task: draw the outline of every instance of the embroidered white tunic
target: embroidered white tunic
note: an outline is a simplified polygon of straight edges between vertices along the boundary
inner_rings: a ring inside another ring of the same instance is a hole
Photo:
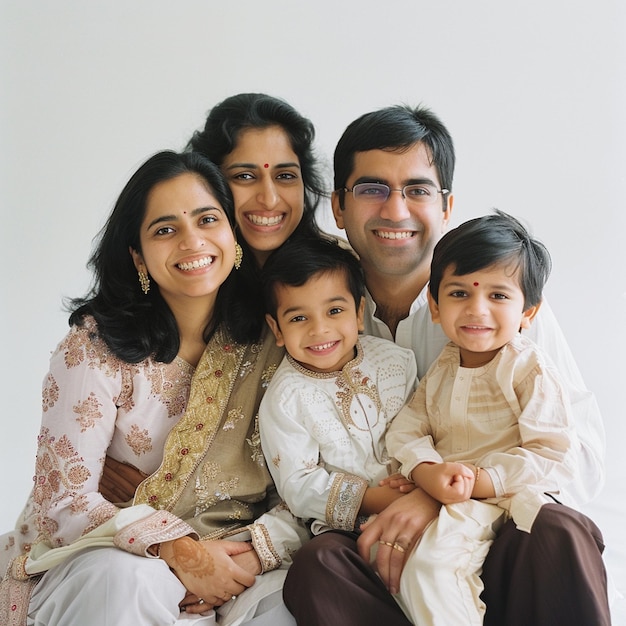
[[[260,405],[259,420],[262,446],[279,493],[296,516],[313,519],[312,531],[316,534],[329,528],[353,530],[366,488],[388,475],[389,460],[385,446],[385,435],[388,425],[408,399],[416,384],[416,367],[413,353],[389,341],[362,335],[357,346],[357,355],[340,372],[320,373],[308,371],[287,355],[276,372]]]

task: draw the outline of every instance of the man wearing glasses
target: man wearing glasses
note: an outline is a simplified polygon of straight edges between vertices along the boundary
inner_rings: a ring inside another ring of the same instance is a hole
[[[453,141],[443,123],[427,109],[396,106],[366,114],[349,125],[336,146],[334,161],[333,211],[338,227],[345,229],[349,242],[361,259],[368,289],[364,331],[414,349],[420,379],[448,341],[438,325],[431,322],[426,295],[433,249],[447,227],[453,207],[452,183],[455,160]],[[517,626],[577,623],[584,624],[610,624],[600,531],[590,519],[572,509],[557,503],[543,506],[530,534],[517,530],[512,521],[507,522],[490,549],[483,572],[486,626]],[[390,594],[397,591],[405,554],[413,547],[429,521],[437,515],[439,505],[417,488],[387,508],[359,535],[331,531],[301,549],[287,577],[283,596],[299,625],[338,624],[409,624]],[[552,312],[544,302],[529,335],[550,354],[568,385],[580,444],[579,477],[564,500],[579,505],[593,498],[603,483],[604,432],[597,404],[584,383]],[[371,547],[377,546],[377,575],[368,564]]]

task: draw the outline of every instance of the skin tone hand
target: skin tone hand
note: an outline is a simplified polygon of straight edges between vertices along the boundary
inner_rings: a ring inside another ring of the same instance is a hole
[[[375,566],[382,580],[392,594],[398,593],[400,577],[406,559],[426,527],[438,515],[440,504],[421,489],[415,490],[397,499],[380,513],[361,527],[362,532],[357,541],[358,552],[365,561],[371,562],[371,549],[377,545],[376,561]],[[394,549],[394,543],[399,547]]]
[[[386,477],[379,482],[379,486],[388,486],[399,491],[403,493],[408,493],[414,490],[416,488],[416,484],[406,478],[400,473],[396,473]]]
[[[133,498],[137,487],[146,477],[144,473],[130,465],[116,461],[110,457],[106,456],[99,488],[100,493],[111,503],[118,503],[127,502]]]
[[[454,462],[428,463],[424,462],[419,464],[412,472],[411,476],[414,482],[442,504],[449,504],[466,501],[471,498],[475,480],[474,472],[464,464]]]
[[[260,560],[256,551],[252,548],[251,544],[248,544],[251,549],[237,554],[231,555],[234,562],[240,567],[247,571],[254,576],[260,575],[262,571]]]
[[[200,613],[221,605],[238,595],[256,582],[254,575],[236,563],[232,556],[243,554],[253,549],[249,543],[220,540],[206,541],[195,541],[189,537],[185,537],[161,544],[160,554],[189,592],[181,604],[188,613]],[[201,598],[204,602],[199,604]]]
[[[415,485],[400,474],[395,474],[380,481],[379,486],[366,488],[359,511],[359,515],[367,515],[378,514],[390,504],[415,488]]]

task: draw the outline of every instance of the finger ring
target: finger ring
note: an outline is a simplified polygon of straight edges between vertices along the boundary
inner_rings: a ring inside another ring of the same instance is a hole
[[[198,604],[204,604],[205,601],[201,598],[198,599]]]
[[[232,595],[231,600],[235,600],[237,596],[236,595]]]
[[[395,542],[392,546],[393,549],[397,550],[402,553],[406,552],[406,548],[401,545],[397,542]]]
[[[390,542],[385,541],[381,539],[379,542],[380,545],[385,545],[392,548],[394,547],[394,544]]]

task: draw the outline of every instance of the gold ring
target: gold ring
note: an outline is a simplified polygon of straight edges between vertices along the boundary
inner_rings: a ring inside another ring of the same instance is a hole
[[[394,545],[393,543],[382,540],[380,540],[379,543],[381,545],[385,545],[392,548],[394,547]]]
[[[406,548],[401,545],[397,542],[395,542],[392,546],[393,549],[397,550],[402,553],[406,552]]]

